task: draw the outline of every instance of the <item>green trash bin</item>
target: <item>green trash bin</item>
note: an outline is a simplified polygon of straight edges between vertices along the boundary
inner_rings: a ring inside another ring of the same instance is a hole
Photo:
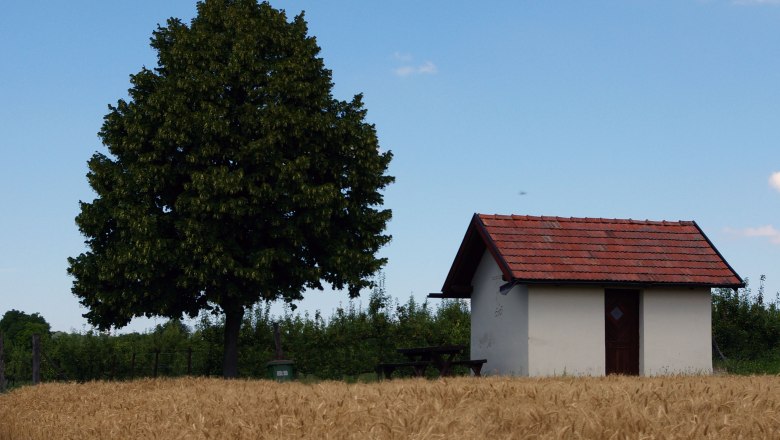
[[[294,379],[294,361],[288,360],[274,360],[266,363],[269,379],[275,380],[280,382],[291,381]]]

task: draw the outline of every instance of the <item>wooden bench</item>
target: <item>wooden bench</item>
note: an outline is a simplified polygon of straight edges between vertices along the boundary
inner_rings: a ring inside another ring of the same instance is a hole
[[[456,366],[460,365],[464,366],[468,366],[474,374],[474,376],[481,376],[481,369],[484,363],[488,361],[485,359],[472,360],[468,360],[454,360],[450,362],[449,366]]]
[[[414,361],[410,362],[386,363],[381,363],[376,366],[376,373],[379,379],[385,378],[386,379],[391,379],[392,374],[397,368],[408,367],[412,367],[414,371],[414,375],[417,377],[423,377],[426,369],[431,363],[428,361]]]

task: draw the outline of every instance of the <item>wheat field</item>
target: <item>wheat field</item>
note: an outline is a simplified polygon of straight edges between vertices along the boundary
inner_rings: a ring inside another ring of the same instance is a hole
[[[596,378],[449,378],[437,380],[412,379],[363,384],[328,382],[314,384],[282,383],[260,380],[230,380],[194,378],[60,384],[53,383],[21,388],[0,396],[0,439],[43,439],[394,439],[495,438],[540,439],[564,438],[611,439],[734,438],[780,438],[780,378],[773,376],[740,377],[724,376],[642,378],[618,377]]]

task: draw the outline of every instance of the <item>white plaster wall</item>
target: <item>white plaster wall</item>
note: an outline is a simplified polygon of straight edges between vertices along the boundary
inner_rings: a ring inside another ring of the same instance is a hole
[[[575,375],[600,376],[605,375],[605,333],[604,310],[604,290],[600,288],[578,287],[530,286],[528,290],[528,371],[531,376]]]
[[[647,289],[642,292],[640,302],[640,375],[687,374],[708,374],[712,372],[711,331],[711,294],[709,289]]]
[[[523,286],[516,286],[506,295],[499,294],[499,288],[503,283],[501,271],[487,250],[483,256],[472,280],[473,291],[471,298],[471,359],[488,359],[481,372],[485,375],[528,375],[528,370],[528,290]]]

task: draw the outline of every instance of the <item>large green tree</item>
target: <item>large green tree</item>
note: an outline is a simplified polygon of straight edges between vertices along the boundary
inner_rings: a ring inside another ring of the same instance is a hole
[[[90,203],[82,202],[76,221],[86,239],[87,251],[69,260],[69,272],[74,278],[72,291],[89,310],[84,316],[99,328],[121,327],[137,316],[195,317],[203,309],[225,313],[224,376],[236,377],[239,329],[245,309],[260,300],[298,301],[306,289],[323,289],[323,281],[356,297],[386,260],[376,257],[377,250],[391,239],[383,232],[392,212],[382,208],[382,189],[394,180],[386,174],[392,153],[380,151],[374,127],[366,121],[360,94],[347,102],[332,98],[332,80],[302,14],[289,21],[284,12],[253,0],[205,0],[197,4],[197,15],[188,25],[175,18],[155,30],[150,44],[158,56],[158,66],[132,75],[128,98],[110,107],[99,135],[109,154],[95,153],[89,161],[88,181],[98,196]]]

